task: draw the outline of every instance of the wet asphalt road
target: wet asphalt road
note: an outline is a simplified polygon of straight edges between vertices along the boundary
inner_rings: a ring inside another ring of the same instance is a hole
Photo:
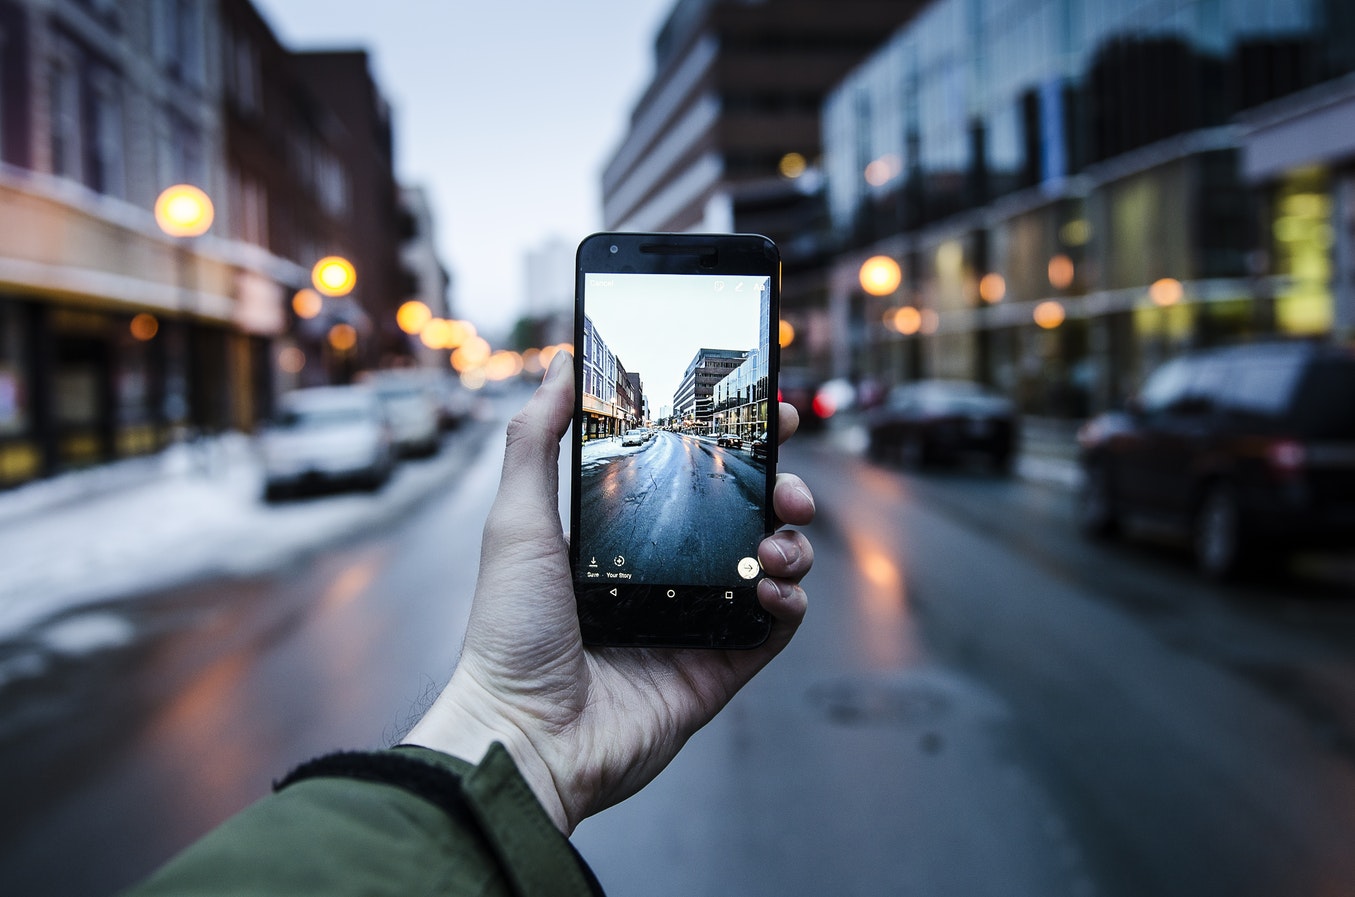
[[[1349,562],[1305,558],[1290,576],[1227,590],[1199,583],[1179,549],[1147,537],[1127,544],[1086,544],[1073,531],[1070,496],[1058,488],[971,471],[903,472],[868,465],[822,441],[804,440],[785,449],[781,467],[803,474],[818,496],[810,615],[795,642],[645,792],[585,823],[574,839],[613,897],[665,895],[1286,895],[1355,893],[1355,627]],[[397,521],[256,579],[210,582],[126,601],[144,636],[132,647],[55,665],[47,674],[0,691],[0,892],[57,895],[110,894],[267,789],[291,764],[336,747],[374,747],[395,739],[454,664],[473,584],[479,529],[496,483],[500,447],[493,437],[444,487]]]
[[[667,584],[692,582],[692,559],[701,559],[701,569],[716,582],[737,581],[739,560],[756,555],[756,547],[764,531],[762,500],[766,469],[744,449],[718,446],[713,440],[660,431],[639,450],[591,466],[583,474],[581,515],[588,534],[581,542],[581,561],[587,571],[637,577],[646,582]]]

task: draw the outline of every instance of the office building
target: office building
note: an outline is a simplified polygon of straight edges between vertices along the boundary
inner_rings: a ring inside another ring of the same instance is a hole
[[[679,0],[654,40],[654,77],[634,107],[627,133],[605,167],[602,181],[604,227],[613,230],[684,232],[749,232],[767,235],[781,246],[787,272],[786,302],[812,290],[819,278],[805,272],[821,264],[822,194],[815,168],[820,152],[820,108],[826,92],[922,4],[913,0],[766,0],[756,3],[727,0]]]
[[[1079,416],[1117,403],[1134,390],[1147,370],[1188,346],[1264,336],[1320,336],[1350,329],[1351,74],[1355,69],[1355,8],[1340,0],[1293,0],[1262,4],[1244,0],[936,0],[837,86],[824,105],[824,164],[832,229],[844,251],[832,269],[827,303],[791,321],[818,338],[796,348],[823,373],[888,383],[925,376],[968,377],[996,384],[1030,412]],[[881,255],[900,266],[899,287],[872,296],[861,284],[862,263]]]

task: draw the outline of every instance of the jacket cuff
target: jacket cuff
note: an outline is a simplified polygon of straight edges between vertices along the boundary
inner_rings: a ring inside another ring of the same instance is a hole
[[[603,893],[598,881],[586,863],[552,821],[518,770],[511,756],[501,743],[494,742],[477,765],[428,748],[413,746],[400,746],[397,751],[447,771],[460,779],[461,792],[469,809],[513,884],[516,893],[527,894],[552,893]]]

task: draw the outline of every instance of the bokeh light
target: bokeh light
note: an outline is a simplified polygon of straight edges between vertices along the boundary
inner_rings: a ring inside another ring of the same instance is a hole
[[[999,274],[994,272],[985,275],[979,282],[979,295],[984,302],[991,304],[1000,302],[1006,296],[1006,288],[1005,279]]]
[[[292,302],[292,309],[298,317],[304,319],[312,319],[318,315],[323,307],[323,298],[314,290],[306,288],[295,293]]]
[[[781,348],[785,348],[791,345],[794,341],[796,333],[795,328],[788,321],[782,320],[779,325],[778,343]]]
[[[332,348],[340,352],[346,352],[351,350],[357,345],[357,331],[352,325],[345,323],[340,323],[333,326],[328,332],[328,340]]]
[[[326,296],[337,297],[346,295],[352,291],[356,284],[356,271],[349,261],[339,256],[329,256],[318,260],[312,270],[312,282],[316,290]]]
[[[887,316],[886,323],[895,330],[905,335],[912,335],[918,333],[922,325],[922,317],[920,311],[914,306],[904,306],[893,310]]]
[[[1075,265],[1068,256],[1060,253],[1052,257],[1049,262],[1047,271],[1049,283],[1055,288],[1060,290],[1067,289],[1073,282],[1075,274]]]
[[[210,198],[200,188],[187,184],[179,184],[167,188],[159,194],[154,207],[154,213],[158,226],[168,235],[178,237],[195,237],[206,233],[214,219],[214,209]]]
[[[147,313],[139,313],[132,318],[129,327],[130,332],[133,338],[139,341],[145,342],[154,338],[158,332],[158,321],[154,315]]]
[[[1066,317],[1066,312],[1062,304],[1052,299],[1038,304],[1033,311],[1033,319],[1038,326],[1044,329],[1055,329],[1063,323]]]
[[[789,179],[796,179],[803,175],[807,169],[808,165],[806,158],[798,152],[788,152],[779,160],[778,169],[781,175]]]
[[[411,335],[419,334],[423,328],[432,318],[432,313],[426,304],[417,300],[411,300],[404,303],[397,309],[396,316],[397,326],[405,333]]]
[[[437,350],[451,348],[450,342],[453,334],[452,322],[439,318],[430,318],[422,326],[418,332],[420,340],[426,347]]]
[[[1177,304],[1183,298],[1184,292],[1183,286],[1180,281],[1173,278],[1161,278],[1153,283],[1149,289],[1150,300],[1159,307],[1167,307]]]
[[[488,361],[492,353],[489,343],[481,337],[475,337],[453,351],[450,360],[451,366],[459,372],[464,373],[474,368],[480,367]]]
[[[297,347],[287,347],[280,351],[278,357],[278,364],[280,369],[287,373],[294,374],[298,373],[304,368],[306,361],[305,353]]]
[[[894,259],[880,255],[871,257],[861,264],[859,275],[859,281],[864,291],[873,296],[886,296],[895,292],[901,283],[902,273],[899,265]]]

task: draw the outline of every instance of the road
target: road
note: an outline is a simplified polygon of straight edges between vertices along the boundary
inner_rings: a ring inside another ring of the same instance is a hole
[[[583,464],[581,514],[587,534],[580,544],[584,566],[603,575],[617,573],[633,575],[648,583],[693,583],[692,559],[701,558],[697,573],[716,576],[708,585],[736,581],[739,561],[753,555],[764,531],[763,497],[766,468],[745,449],[719,446],[713,439],[660,431],[636,451],[605,455]],[[593,450],[608,448],[596,443],[585,446],[585,457]]]
[[[1288,577],[1227,590],[1201,584],[1181,550],[1147,537],[1125,544],[1088,544],[1074,535],[1070,495],[1060,488],[972,471],[904,472],[869,465],[821,438],[787,446],[781,468],[803,474],[818,498],[810,614],[794,643],[642,794],[583,823],[574,839],[611,895],[1138,895],[1343,895],[1355,889],[1355,608],[1347,562],[1309,558]],[[493,494],[502,447],[490,436],[461,473],[398,522],[327,548],[266,576],[209,582],[133,599],[141,637],[129,646],[54,665],[48,673],[0,692],[1,891],[99,896],[135,879],[220,819],[262,794],[292,764],[333,747],[374,747],[395,738],[453,665],[473,584],[479,527]]]

